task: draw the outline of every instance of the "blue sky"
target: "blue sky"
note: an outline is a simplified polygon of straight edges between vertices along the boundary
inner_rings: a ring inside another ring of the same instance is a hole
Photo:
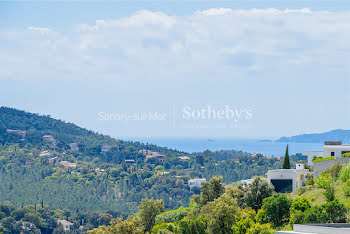
[[[350,129],[349,95],[350,7],[346,1],[318,1],[139,1],[132,3],[125,1],[54,1],[50,2],[38,1],[10,2],[0,1],[0,80],[1,84],[0,105],[14,107],[37,113],[46,114],[98,131],[118,137],[152,136],[262,138],[326,131],[337,128]],[[186,121],[182,116],[184,107],[201,110],[209,106],[219,112],[227,106],[236,111],[249,110],[252,114],[251,118],[237,121],[212,119]],[[167,115],[165,120],[101,120],[99,113],[119,115],[138,115],[153,113],[162,113]]]

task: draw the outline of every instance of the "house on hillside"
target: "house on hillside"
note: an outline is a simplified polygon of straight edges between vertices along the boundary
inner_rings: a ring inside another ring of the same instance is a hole
[[[53,163],[54,164],[59,163],[63,161],[63,159],[59,157],[54,157],[49,159],[49,163]]]
[[[192,179],[188,180],[188,185],[190,188],[197,187],[201,187],[202,183],[206,181],[206,179],[204,178],[194,178],[196,179]]]
[[[105,173],[105,169],[96,168],[95,171],[96,173],[100,175],[104,173]]]
[[[22,137],[23,138],[25,138],[26,134],[26,131],[18,130],[7,129],[6,132],[9,133],[18,135]]]
[[[77,143],[72,143],[70,144],[69,145],[71,150],[74,151],[79,151],[79,147]]]
[[[71,163],[67,161],[62,161],[60,162],[59,163],[59,164],[66,168],[69,167],[73,167],[74,168],[78,165],[75,163]]]
[[[185,160],[183,161],[190,160],[190,157],[186,156],[181,156],[177,158],[181,159],[179,160]]]
[[[52,155],[48,152],[50,151],[45,150],[45,151],[40,152],[39,157],[43,157],[50,156]]]
[[[147,150],[143,149],[144,150],[139,150],[138,153],[145,156],[147,155],[151,155],[152,153],[152,151],[151,150]]]
[[[70,227],[74,224],[66,220],[58,220],[57,223],[58,225],[62,225],[63,226],[63,230],[66,231],[70,231]]]
[[[293,192],[300,188],[307,179],[307,177],[309,177],[313,174],[307,169],[305,169],[304,164],[296,164],[296,169],[282,169],[268,170],[267,177],[267,181],[274,186],[276,192],[281,193],[289,192]]]
[[[166,156],[161,154],[157,152],[150,152],[150,154],[146,155],[145,160],[145,162],[149,161],[147,160],[151,158],[155,158],[160,162],[165,162],[166,160]]]
[[[57,144],[57,142],[55,138],[51,135],[44,135],[43,138],[44,143],[48,143],[52,146],[56,146]]]
[[[350,152],[350,145],[343,145],[341,141],[326,141],[323,147],[323,151],[305,151],[304,150],[303,155],[307,156],[309,165],[313,165],[314,164],[313,161],[312,161],[315,156],[317,157],[326,158],[334,156],[336,158],[334,159],[341,158],[341,157],[342,154]]]
[[[127,164],[134,164],[135,162],[135,160],[133,159],[126,159],[124,162]]]
[[[101,147],[101,153],[106,153],[110,151],[111,149],[111,147],[107,145],[105,145]]]

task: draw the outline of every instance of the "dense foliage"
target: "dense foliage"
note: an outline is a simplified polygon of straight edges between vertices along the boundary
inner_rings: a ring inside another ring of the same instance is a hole
[[[149,144],[118,140],[78,127],[76,125],[59,120],[10,108],[0,107],[0,181],[2,185],[0,189],[0,196],[2,201],[8,201],[18,206],[39,203],[43,200],[47,204],[56,209],[68,208],[72,210],[91,211],[109,211],[117,216],[121,215],[125,217],[137,211],[137,206],[142,198],[151,197],[164,200],[165,209],[173,209],[183,206],[187,206],[192,195],[199,192],[196,188],[190,190],[186,182],[191,178],[210,178],[217,175],[222,175],[226,184],[266,173],[269,168],[277,168],[281,166],[281,160],[274,158],[268,158],[260,154],[254,155],[240,151],[229,150],[213,152],[207,150],[202,153],[189,154]],[[149,150],[165,155],[165,163],[152,158],[146,162],[145,156],[139,150]],[[59,164],[50,162],[54,157],[77,165],[73,167],[66,167]],[[51,135],[55,140],[55,144],[43,140],[43,135]],[[11,132],[6,130],[17,130],[26,131],[25,136]],[[77,143],[79,150],[72,150],[68,144]],[[189,160],[181,160],[179,156],[189,156]],[[109,150],[105,152],[101,149],[105,146],[109,146]],[[126,163],[125,159],[134,160],[134,163]]]

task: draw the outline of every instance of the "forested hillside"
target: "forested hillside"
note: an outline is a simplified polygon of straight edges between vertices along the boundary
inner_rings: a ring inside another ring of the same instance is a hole
[[[259,175],[264,175],[269,168],[281,168],[281,161],[276,158],[269,158],[259,154],[254,155],[244,152],[231,150],[214,152],[206,151],[200,153],[190,154],[148,144],[119,140],[84,129],[70,123],[10,108],[0,107],[0,203],[9,203],[17,209],[27,205],[45,204],[54,210],[59,209],[65,209],[70,211],[74,217],[82,212],[94,212],[107,213],[116,218],[120,216],[126,217],[131,214],[136,212],[139,202],[144,198],[163,199],[165,209],[175,209],[189,204],[191,196],[200,192],[198,188],[189,189],[188,180],[194,178],[210,178],[217,175],[222,175],[225,184]],[[85,226],[92,228],[99,224],[87,222]],[[80,219],[74,218],[74,222]]]

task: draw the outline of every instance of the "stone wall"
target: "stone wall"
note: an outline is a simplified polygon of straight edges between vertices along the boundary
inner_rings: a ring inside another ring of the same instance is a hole
[[[338,158],[331,160],[323,161],[315,163],[314,162],[313,169],[314,173],[313,174],[314,178],[320,175],[320,173],[332,167],[337,163],[339,163],[341,165],[345,164],[349,162],[350,162],[350,158]]]

